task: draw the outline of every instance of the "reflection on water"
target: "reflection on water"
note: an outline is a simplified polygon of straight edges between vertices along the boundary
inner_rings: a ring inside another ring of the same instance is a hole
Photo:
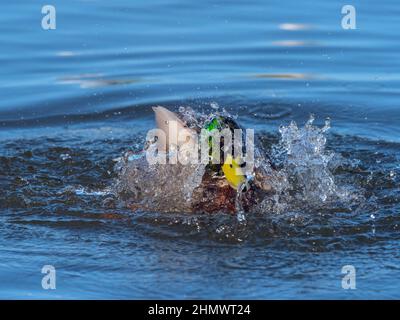
[[[279,25],[279,29],[284,30],[292,31],[305,30],[309,30],[314,28],[314,26],[308,24],[292,23],[283,23]]]
[[[83,75],[69,76],[58,79],[57,83],[64,84],[78,84],[80,88],[84,89],[89,88],[93,88],[107,86],[123,85],[135,83],[140,80],[128,79],[103,79],[101,74],[81,74]]]
[[[275,41],[271,43],[277,46],[288,47],[310,46],[317,46],[315,45],[321,46],[321,44],[316,42],[310,41],[292,40],[282,40],[278,41]]]
[[[60,51],[56,53],[56,56],[63,57],[70,57],[77,56],[78,54],[72,51]]]
[[[299,74],[293,73],[291,74],[257,74],[253,76],[256,78],[263,78],[282,79],[315,79],[316,77],[316,76],[308,74]]]

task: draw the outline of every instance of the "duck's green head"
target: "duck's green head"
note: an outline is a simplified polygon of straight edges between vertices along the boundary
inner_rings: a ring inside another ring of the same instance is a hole
[[[223,174],[230,186],[237,190],[241,184],[242,184],[246,181],[246,177],[241,168],[240,162],[242,163],[239,158],[234,158],[233,155],[234,150],[232,147],[232,154],[228,154],[221,157],[220,162],[221,164],[217,166],[213,165],[209,166],[215,171],[222,171]],[[233,140],[233,133],[235,129],[242,129],[232,118],[218,115],[219,116],[215,116],[205,123],[204,129],[208,131],[216,130],[220,131],[228,128],[232,133],[232,142]],[[209,136],[209,153],[211,160],[214,155],[213,151],[216,148],[223,148],[223,141],[220,141],[220,145],[215,145],[214,140]]]

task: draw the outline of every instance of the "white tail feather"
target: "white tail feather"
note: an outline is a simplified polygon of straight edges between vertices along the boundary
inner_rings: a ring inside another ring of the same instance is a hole
[[[186,136],[186,137],[191,135],[195,133],[193,130],[189,129],[179,117],[173,112],[161,106],[157,106],[152,108],[155,113],[157,128],[163,130],[165,134],[165,142],[160,137],[158,141],[158,146],[159,150],[166,151],[170,143],[174,143],[178,144],[178,136],[180,132]],[[187,138],[186,139],[185,139],[187,144]]]

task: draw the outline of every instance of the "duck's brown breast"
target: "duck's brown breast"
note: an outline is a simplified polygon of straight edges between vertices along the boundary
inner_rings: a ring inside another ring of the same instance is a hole
[[[200,186],[195,189],[192,196],[192,208],[193,212],[217,213],[220,212],[229,213],[233,214],[237,212],[237,205],[240,205],[241,209],[247,212],[257,205],[260,199],[263,199],[273,193],[272,187],[268,184],[267,179],[262,179],[257,175],[255,180],[249,183],[246,190],[241,193],[238,200],[238,192],[230,186],[224,177],[222,176],[215,175],[212,170],[206,170],[203,176]]]
[[[223,177],[213,176],[212,173],[206,171],[203,177],[201,185],[195,189],[192,198],[193,202],[192,206],[194,212],[200,212],[213,213],[220,212],[233,213],[236,211],[235,206],[236,196],[237,192],[231,187]]]

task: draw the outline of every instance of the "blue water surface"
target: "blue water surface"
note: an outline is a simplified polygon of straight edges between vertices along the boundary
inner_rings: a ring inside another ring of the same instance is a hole
[[[341,23],[343,1],[275,0],[222,1],[150,0],[97,0],[49,1],[56,9],[56,30],[42,30],[42,1],[4,2],[0,12],[0,177],[1,181],[0,202],[0,298],[112,298],[135,299],[155,298],[290,299],[365,299],[400,298],[399,204],[400,114],[399,100],[400,92],[400,3],[394,0],[350,1],[356,10],[356,30],[344,30]],[[174,109],[188,104],[200,108],[214,101],[236,115],[245,126],[276,135],[279,125],[294,120],[303,124],[313,112],[320,122],[329,116],[332,120],[331,140],[334,151],[359,163],[350,174],[365,191],[367,208],[345,212],[291,227],[289,219],[271,226],[269,234],[257,233],[247,239],[220,239],[210,230],[198,233],[190,227],[141,216],[130,216],[126,208],[105,209],[98,197],[73,193],[69,188],[103,189],[112,183],[112,160],[138,140],[138,136],[154,126],[151,106],[164,105]],[[42,266],[54,265],[57,271],[57,290],[42,290]],[[357,290],[342,289],[342,266],[355,265],[357,272]],[[104,212],[128,216],[122,219],[103,217]],[[73,158],[66,167],[60,158],[67,159],[66,153]]]

